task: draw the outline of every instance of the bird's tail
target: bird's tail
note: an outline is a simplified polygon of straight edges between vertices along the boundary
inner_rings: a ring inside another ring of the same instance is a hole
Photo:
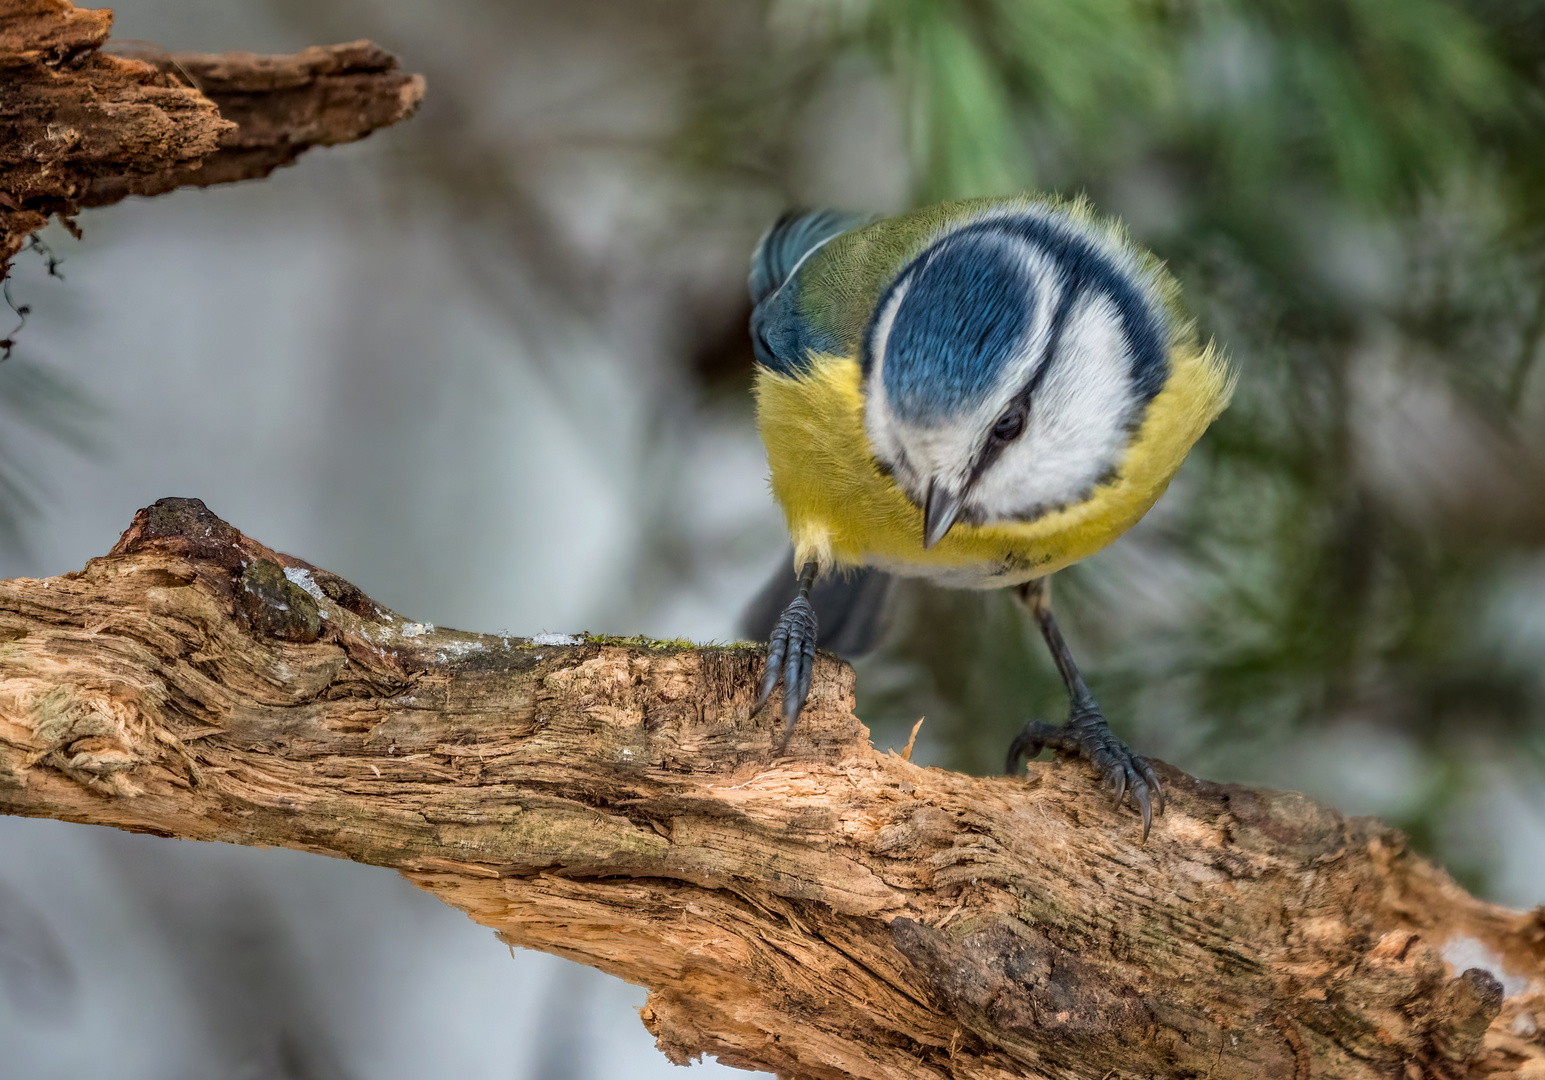
[[[893,578],[889,573],[869,568],[847,568],[828,575],[814,583],[809,596],[817,618],[817,645],[847,659],[853,659],[872,650],[880,638]],[[789,570],[793,551],[780,562],[777,570],[741,615],[741,630],[745,637],[754,641],[766,641],[779,617],[798,592],[797,576]]]

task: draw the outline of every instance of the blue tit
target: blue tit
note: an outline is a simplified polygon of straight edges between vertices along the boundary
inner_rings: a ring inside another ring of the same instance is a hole
[[[754,255],[750,279],[757,415],[777,497],[794,546],[794,575],[779,582],[791,599],[772,625],[759,709],[782,682],[786,745],[809,690],[822,588],[837,613],[840,635],[862,645],[874,636],[860,625],[880,608],[877,580],[887,575],[925,578],[951,588],[1014,588],[1038,625],[1071,698],[1066,725],[1030,721],[1008,750],[1008,771],[1046,748],[1086,757],[1121,799],[1129,794],[1141,813],[1145,838],[1162,794],[1152,767],[1113,734],[1073,660],[1049,608],[1048,575],[1106,546],[1140,519],[1164,491],[1193,444],[1229,401],[1233,377],[1213,345],[1202,346],[1178,303],[1178,286],[1159,261],[1083,202],[1024,196],[948,203],[881,220],[826,211],[784,217],[764,236]]]

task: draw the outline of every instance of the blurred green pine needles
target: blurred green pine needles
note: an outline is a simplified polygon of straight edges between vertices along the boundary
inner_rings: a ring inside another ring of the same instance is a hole
[[[1032,189],[1087,193],[1169,261],[1205,334],[1222,340],[1242,375],[1233,406],[1199,448],[1169,495],[1133,535],[1056,582],[1107,712],[1137,745],[1223,779],[1283,779],[1272,757],[1309,754],[1335,730],[1364,733],[1329,741],[1323,753],[1368,755],[1350,770],[1367,789],[1329,797],[1386,813],[1474,882],[1488,856],[1441,825],[1499,763],[1526,769],[1538,791],[1545,724],[1545,375],[1538,372],[1545,328],[1545,5],[1531,0],[902,0],[789,0],[771,9],[778,45],[754,76],[710,91],[685,150],[702,163],[776,177],[781,143],[827,71],[857,61],[873,65],[898,95],[907,128],[913,202]],[[1056,680],[1008,599],[913,590],[905,604],[916,632],[900,633],[860,681],[865,719],[902,727],[927,712],[935,752],[956,766],[990,771],[1032,701],[1045,713],[1059,709]]]

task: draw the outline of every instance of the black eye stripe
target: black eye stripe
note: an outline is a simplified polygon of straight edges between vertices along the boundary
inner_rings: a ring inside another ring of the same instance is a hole
[[[1001,442],[1009,442],[1019,437],[1023,432],[1026,424],[1027,410],[1017,403],[1010,410],[1000,417],[992,430],[992,437]]]
[[[1054,316],[1050,339],[1045,347],[1041,364],[1013,400],[1009,408],[1000,418],[981,447],[973,464],[967,484],[968,489],[1003,452],[1007,446],[1021,436],[1028,425],[1028,416],[1036,392],[1053,365],[1073,296],[1065,294]],[[1018,429],[1011,435],[1001,435],[998,428],[1012,418],[1018,418]]]

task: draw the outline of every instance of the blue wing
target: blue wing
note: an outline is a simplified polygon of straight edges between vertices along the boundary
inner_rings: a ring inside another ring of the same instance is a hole
[[[800,213],[792,212],[783,214],[761,238],[753,254],[749,285],[752,304],[759,304],[783,285],[800,261],[813,250],[838,235],[871,220],[870,216],[826,209]]]
[[[754,308],[751,326],[753,346],[759,364],[787,373],[802,368],[806,353],[812,349],[830,347],[828,342],[814,340],[810,328],[800,316],[794,288],[785,288],[802,261],[819,247],[838,235],[874,220],[873,216],[832,210],[783,214],[761,239],[753,255],[748,287]]]

